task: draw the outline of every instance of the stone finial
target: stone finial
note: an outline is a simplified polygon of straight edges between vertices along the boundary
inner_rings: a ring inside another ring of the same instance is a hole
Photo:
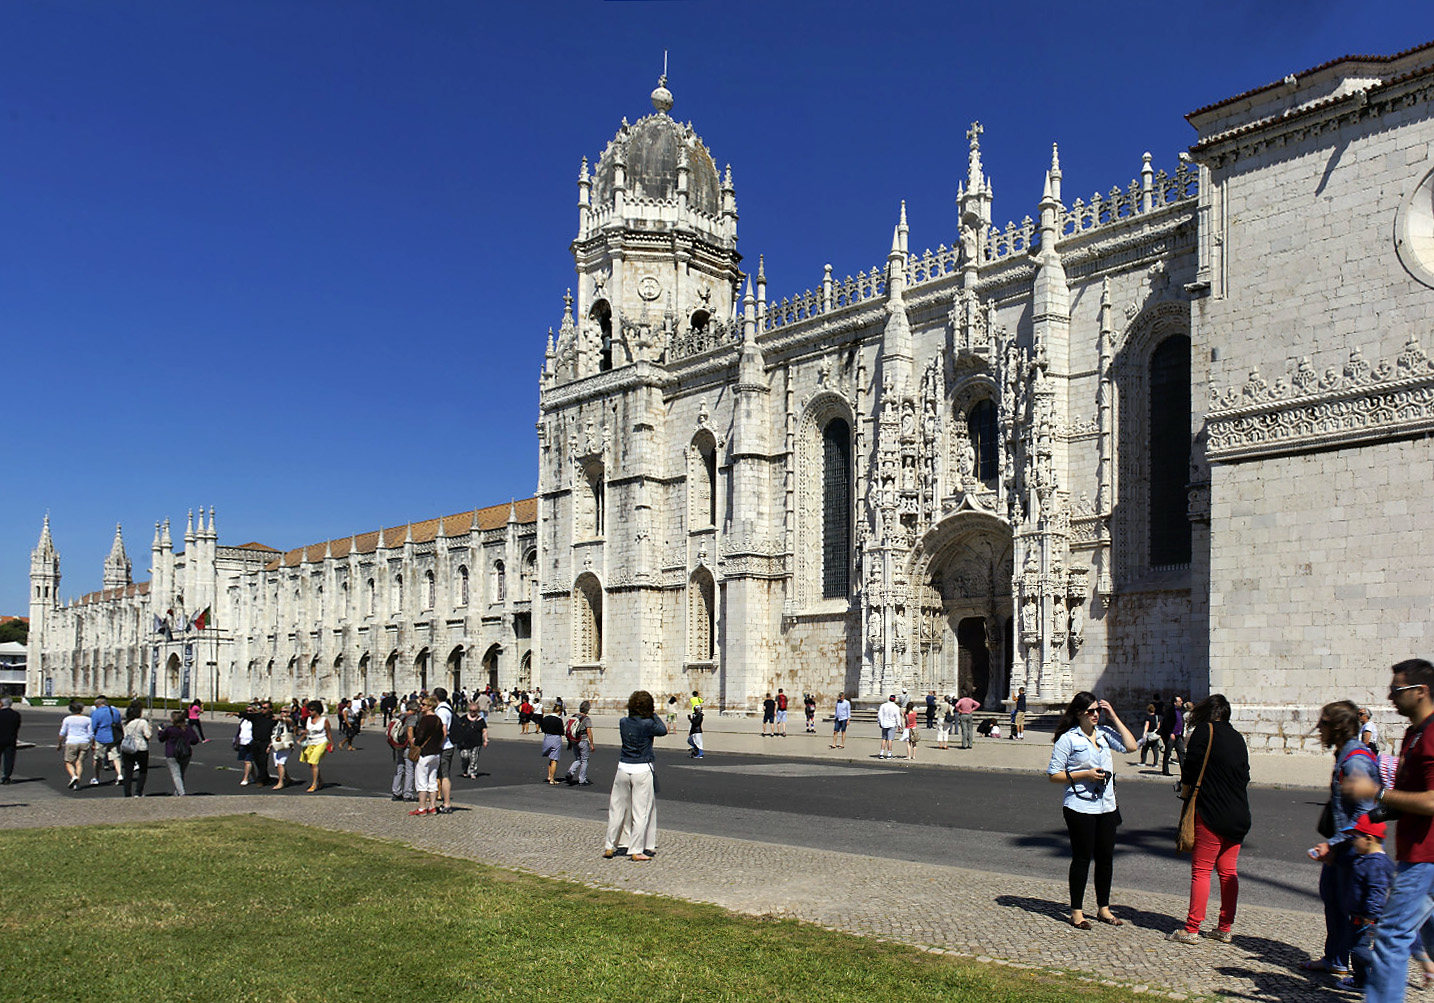
[[[161,525],[159,521],[155,521],[155,531],[152,543],[152,550],[157,550],[161,549]]]
[[[172,542],[170,528],[170,521],[167,517],[163,520],[162,529],[161,543],[164,548],[168,549],[172,547]]]

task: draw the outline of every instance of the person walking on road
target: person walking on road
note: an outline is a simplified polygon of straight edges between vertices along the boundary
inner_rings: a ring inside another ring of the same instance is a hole
[[[1147,752],[1150,756],[1150,765],[1154,766],[1159,765],[1160,748],[1159,729],[1159,717],[1154,703],[1148,703],[1143,721],[1143,730],[1138,742],[1140,749],[1139,765],[1145,767]]]
[[[844,693],[839,693],[834,706],[834,718],[832,744],[828,747],[832,749],[844,748],[847,729],[851,714],[851,705]]]
[[[177,710],[170,713],[170,723],[159,731],[154,740],[164,742],[166,761],[173,785],[174,796],[186,796],[186,791],[184,781],[185,773],[192,757],[192,748],[201,741],[191,725],[185,711]]]
[[[1046,771],[1049,782],[1064,784],[1063,813],[1071,843],[1072,857],[1069,871],[1070,925],[1084,931],[1092,928],[1082,909],[1091,863],[1095,863],[1095,884],[1098,921],[1114,926],[1124,925],[1110,910],[1110,893],[1113,877],[1113,859],[1116,830],[1120,822],[1112,754],[1132,748],[1136,740],[1107,701],[1098,701],[1094,695],[1084,690],[1074,695],[1056,726],[1053,751]],[[1109,715],[1111,726],[1099,726],[1102,712]]]
[[[631,860],[641,862],[652,860],[651,851],[656,850],[655,760],[652,741],[667,734],[666,725],[656,716],[652,695],[646,690],[636,690],[629,696],[628,715],[619,720],[620,755],[610,797],[604,857],[611,858],[616,854],[620,838],[625,831],[628,835],[626,844]]]
[[[149,743],[153,735],[152,727],[144,717],[144,708],[140,699],[134,699],[128,707],[120,745],[120,752],[123,775],[123,797],[143,797],[149,764]]]
[[[882,704],[878,710],[877,721],[880,732],[879,758],[892,758],[892,742],[901,723],[902,713],[896,695],[890,695],[888,701]]]
[[[584,700],[580,704],[572,725],[574,760],[565,774],[565,780],[569,785],[588,786],[592,784],[587,775],[594,739],[592,723],[589,713],[591,709],[591,701]]]
[[[1192,853],[1190,898],[1185,925],[1167,936],[1168,940],[1189,945],[1197,944],[1209,899],[1212,869],[1219,877],[1221,907],[1215,930],[1209,935],[1218,942],[1231,943],[1239,889],[1237,866],[1241,845],[1252,824],[1247,792],[1251,774],[1246,743],[1229,723],[1231,708],[1223,694],[1211,694],[1195,706],[1190,715],[1191,733],[1181,779],[1187,797],[1199,785],[1194,807],[1195,846]]]
[[[115,784],[123,780],[123,771],[118,749],[123,726],[122,716],[117,709],[109,705],[106,696],[96,696],[95,704],[90,716],[93,726],[93,745],[94,775],[89,782],[91,786],[102,784],[101,774],[104,769],[111,768],[116,771]]]
[[[68,786],[71,790],[78,788],[83,778],[84,757],[93,745],[94,733],[92,718],[83,714],[83,705],[76,700],[69,703],[69,713],[60,724],[57,749],[62,750],[64,766],[69,776]]]
[[[488,743],[487,723],[481,713],[477,702],[469,702],[465,709],[465,713],[457,716],[453,724],[452,739],[458,751],[459,761],[459,775],[464,778],[477,779],[477,765],[479,756]]]
[[[1371,719],[1371,714],[1368,708],[1363,707],[1359,708],[1360,735],[1361,740],[1369,747],[1371,752],[1378,753],[1379,749],[1378,740],[1378,727]]]
[[[1183,696],[1176,694],[1169,705],[1164,709],[1160,724],[1160,736],[1164,744],[1162,764],[1163,775],[1170,776],[1170,759],[1173,752],[1176,756],[1178,765],[1183,765],[1185,753]]]
[[[201,742],[209,741],[204,735],[201,718],[203,709],[202,701],[196,698],[189,704],[186,713],[189,727],[193,729]]]
[[[311,782],[306,792],[315,792],[321,789],[320,763],[325,754],[333,748],[332,730],[323,703],[316,699],[306,704],[310,714],[305,722],[305,734],[301,760],[311,767]]]
[[[1423,659],[1408,659],[1393,666],[1389,697],[1396,710],[1411,723],[1404,736],[1393,789],[1384,789],[1377,777],[1352,772],[1342,783],[1346,795],[1362,801],[1375,798],[1387,813],[1397,813],[1395,877],[1372,945],[1372,965],[1364,988],[1367,1003],[1399,1003],[1405,996],[1409,958],[1417,933],[1434,911],[1434,779],[1434,730],[1429,727],[1434,710],[1434,665]]]
[[[547,761],[546,784],[557,785],[556,772],[561,753],[565,732],[563,719],[552,712],[540,718],[539,725],[543,738],[540,753]]]
[[[982,707],[980,703],[970,696],[964,696],[956,701],[955,709],[957,716],[960,738],[959,749],[974,749],[974,712]]]
[[[1353,847],[1349,828],[1375,805],[1372,799],[1353,797],[1344,785],[1346,779],[1356,776],[1378,778],[1377,763],[1359,738],[1358,708],[1352,701],[1343,700],[1329,703],[1321,708],[1316,727],[1323,747],[1335,749],[1335,761],[1330,783],[1330,797],[1326,817],[1321,817],[1318,833],[1326,839],[1314,846],[1312,856],[1322,865],[1318,887],[1324,910],[1326,933],[1323,955],[1302,963],[1303,970],[1327,972],[1340,978],[1351,974],[1348,955],[1351,945],[1348,941],[1348,901],[1353,873]]]
[[[12,698],[7,696],[0,699],[0,785],[11,784],[18,745],[18,737],[22,719],[21,714],[12,708]]]
[[[689,715],[689,730],[688,743],[691,748],[691,757],[695,759],[704,758],[703,720],[703,709],[698,705]]]

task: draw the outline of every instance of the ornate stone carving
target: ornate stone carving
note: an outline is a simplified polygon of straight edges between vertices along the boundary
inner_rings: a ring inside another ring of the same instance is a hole
[[[1253,369],[1242,386],[1213,391],[1207,422],[1209,459],[1228,462],[1315,447],[1356,443],[1434,430],[1434,362],[1412,336],[1392,364],[1387,360],[1372,368],[1355,348],[1341,371],[1331,367],[1318,374],[1307,357],[1300,360],[1291,376],[1271,383]]]

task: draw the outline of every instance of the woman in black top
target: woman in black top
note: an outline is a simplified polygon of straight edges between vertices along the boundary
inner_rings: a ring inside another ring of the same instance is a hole
[[[1140,762],[1142,766],[1146,765],[1146,755],[1148,751],[1151,756],[1151,765],[1159,765],[1160,744],[1158,735],[1159,719],[1154,703],[1148,703],[1144,719],[1144,729],[1139,742],[1141,747]]]
[[[1189,790],[1200,784],[1195,804],[1195,846],[1192,854],[1189,908],[1185,925],[1169,934],[1166,939],[1183,944],[1197,944],[1209,897],[1212,868],[1219,877],[1221,905],[1216,929],[1209,934],[1212,939],[1229,944],[1237,903],[1239,885],[1237,866],[1240,847],[1252,824],[1247,795],[1250,773],[1247,748],[1244,739],[1229,725],[1230,704],[1222,694],[1212,694],[1196,705],[1187,717],[1190,730],[1180,783]]]

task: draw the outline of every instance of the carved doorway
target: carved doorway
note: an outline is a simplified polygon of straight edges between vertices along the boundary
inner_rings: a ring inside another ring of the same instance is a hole
[[[987,646],[985,618],[967,617],[960,620],[956,627],[955,635],[957,651],[957,683],[956,696],[961,697],[971,696],[984,704],[990,687],[991,654]]]

